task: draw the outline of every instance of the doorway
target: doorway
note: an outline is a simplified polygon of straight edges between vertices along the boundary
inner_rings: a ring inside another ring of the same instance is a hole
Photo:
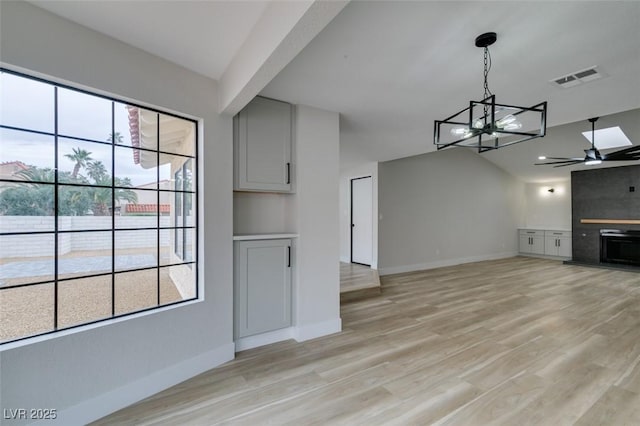
[[[351,179],[351,222],[350,226],[351,248],[351,263],[355,263],[370,266],[372,262],[373,250],[373,197],[372,176],[367,176]]]

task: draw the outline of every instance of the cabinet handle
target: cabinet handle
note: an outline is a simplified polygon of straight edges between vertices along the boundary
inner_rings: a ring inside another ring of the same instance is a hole
[[[286,165],[286,184],[290,184],[291,182],[291,177],[290,162],[287,162]]]
[[[561,240],[559,239],[557,240],[558,244],[558,247],[562,246],[561,245]]]
[[[288,246],[287,259],[287,267],[291,268],[291,246]]]

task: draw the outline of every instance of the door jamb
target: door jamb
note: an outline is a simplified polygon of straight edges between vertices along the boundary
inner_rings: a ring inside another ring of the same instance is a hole
[[[369,264],[365,264],[353,261],[353,229],[354,225],[353,220],[353,184],[354,180],[370,178],[372,179],[371,175],[367,176],[352,178],[350,180],[350,223],[349,227],[350,231],[350,263],[353,263],[365,266],[372,266]],[[372,182],[373,184],[373,179]]]

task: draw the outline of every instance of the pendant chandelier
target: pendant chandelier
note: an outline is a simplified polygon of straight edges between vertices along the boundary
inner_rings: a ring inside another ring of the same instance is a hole
[[[443,120],[435,120],[434,125],[434,142],[438,150],[454,146],[469,147],[476,149],[480,152],[485,152],[546,135],[546,118],[547,102],[542,102],[531,107],[523,107],[496,103],[495,95],[488,88],[488,74],[491,68],[491,58],[488,46],[492,45],[497,39],[496,32],[490,32],[479,35],[475,40],[475,46],[484,49],[484,96],[482,101],[470,101],[469,107],[462,110]]]

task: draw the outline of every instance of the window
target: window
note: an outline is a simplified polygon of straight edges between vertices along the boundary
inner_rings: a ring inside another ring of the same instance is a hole
[[[198,298],[197,275],[197,123],[190,119],[0,69],[0,344],[192,300]]]

